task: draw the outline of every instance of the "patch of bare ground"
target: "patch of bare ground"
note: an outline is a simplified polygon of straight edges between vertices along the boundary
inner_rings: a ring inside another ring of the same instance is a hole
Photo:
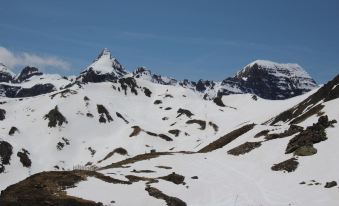
[[[16,133],[19,133],[19,131],[17,127],[13,126],[10,128],[8,135],[9,134],[11,136],[12,136]]]
[[[187,204],[183,201],[178,198],[169,196],[163,193],[163,192],[156,188],[152,187],[148,185],[145,189],[149,194],[149,195],[158,199],[161,199],[165,201],[168,206],[186,206]]]
[[[190,117],[194,115],[194,114],[188,110],[180,108],[179,108],[177,112],[178,116],[177,114],[177,118],[183,115],[185,115],[189,118],[192,118]]]
[[[246,142],[232,149],[227,152],[229,154],[234,155],[236,156],[245,154],[261,146],[261,142]]]
[[[127,150],[121,147],[117,148],[112,151],[106,155],[103,159],[98,161],[98,163],[100,163],[106,160],[111,157],[116,153],[122,155],[128,155],[128,154]]]
[[[165,176],[159,177],[157,178],[160,179],[171,182],[175,184],[184,184],[185,177],[179,174],[177,174],[173,172],[173,173],[170,174]]]
[[[210,125],[208,126],[211,126],[215,132],[216,133],[217,133],[219,129],[218,125],[217,125],[214,123],[210,121],[208,124]]]
[[[139,135],[140,131],[141,133],[141,128],[138,126],[132,126],[133,130],[133,132],[128,136],[131,137]]]
[[[103,105],[99,104],[97,104],[97,110],[100,116],[99,121],[101,123],[106,123],[106,121],[110,122],[114,120],[113,119],[108,111]]]
[[[154,178],[143,177],[132,175],[126,175],[125,177],[132,183],[142,181],[146,182],[146,184],[147,184],[155,183],[160,182]]]
[[[155,173],[155,171],[151,170],[136,170],[134,169],[130,172],[137,173]]]
[[[258,138],[262,136],[265,136],[271,131],[267,130],[263,130],[259,132],[254,136],[254,138]]]
[[[62,124],[66,124],[69,122],[66,119],[58,109],[58,106],[55,106],[55,108],[49,111],[49,113],[44,116],[44,119],[48,119],[49,120],[48,125],[48,127],[56,127],[58,124],[58,126],[62,126]]]
[[[32,162],[31,161],[29,157],[30,153],[25,149],[23,149],[17,153],[18,158],[19,156],[20,162],[21,162],[23,166],[28,168],[31,167]]]
[[[118,168],[125,165],[129,164],[133,164],[133,163],[141,161],[148,160],[159,157],[160,156],[167,155],[171,155],[174,153],[168,152],[154,152],[152,153],[147,153],[138,155],[131,158],[126,159],[106,166],[99,169],[100,170],[108,169],[113,168]]]
[[[102,203],[97,203],[93,201],[83,199],[67,195],[65,191],[68,188],[74,187],[78,182],[86,180],[88,176],[95,177],[103,181],[116,184],[132,184],[129,182],[115,179],[93,171],[50,171],[48,172],[42,172],[31,176],[22,181],[8,187],[1,192],[0,201],[0,205],[13,206],[24,206],[28,205],[41,206],[51,205],[56,206],[102,206]]]
[[[0,108],[0,121],[4,120],[6,115],[6,110]]]
[[[172,169],[172,167],[166,166],[155,166],[158,168],[165,169],[169,169],[167,170]]]
[[[287,160],[277,164],[274,165],[270,168],[274,171],[277,171],[292,172],[296,170],[299,164],[300,163],[296,160],[298,159],[294,157],[292,158],[291,158]]]
[[[119,112],[116,112],[116,116],[121,119],[127,124],[129,124],[129,120],[128,122]]]
[[[181,151],[179,152],[154,152],[137,155],[135,156],[112,164],[99,168],[99,170],[101,170],[113,168],[119,168],[129,164],[134,164],[132,163],[148,160],[159,157],[160,156],[176,154],[178,153],[183,154],[194,154],[194,152]]]
[[[194,119],[193,120],[189,120],[185,123],[188,124],[196,124],[200,125],[200,128],[198,129],[203,130],[206,128],[206,121]]]
[[[206,146],[198,151],[198,152],[203,153],[210,152],[223,147],[233,141],[240,136],[244,134],[254,128],[255,124],[248,124],[244,126],[243,126],[240,128],[236,129],[229,133],[221,137],[215,141]]]
[[[177,129],[172,129],[174,130],[169,130],[168,133],[172,134],[176,137],[178,137],[181,131]]]

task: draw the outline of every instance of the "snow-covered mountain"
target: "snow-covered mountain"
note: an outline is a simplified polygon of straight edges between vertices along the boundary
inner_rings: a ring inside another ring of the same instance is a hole
[[[110,81],[118,79],[128,73],[118,61],[116,58],[112,57],[111,52],[107,49],[105,48],[93,62],[93,63],[86,68],[80,75],[78,78],[79,81],[84,82],[97,82]]]
[[[12,81],[14,74],[14,73],[10,71],[7,67],[7,66],[0,62],[0,82],[8,82]]]
[[[29,89],[37,85],[52,84],[54,89],[45,93],[27,95],[23,97],[3,95],[0,99],[0,191],[0,205],[79,205],[287,205],[336,205],[339,200],[338,177],[338,131],[339,76],[318,89],[315,85],[305,88],[313,80],[297,66],[290,65],[289,73],[285,71],[289,66],[277,66],[279,71],[259,66],[264,70],[262,78],[270,77],[271,87],[280,87],[295,84],[304,90],[297,96],[279,100],[262,99],[257,90],[242,90],[237,82],[227,85],[222,82],[204,81],[192,82],[188,80],[180,81],[154,74],[144,67],[130,73],[113,62],[119,62],[105,50],[78,78],[64,78],[57,75],[34,75],[20,82],[0,83],[2,87]],[[245,78],[249,81],[254,81],[256,73],[249,72],[245,77],[246,70],[252,70],[252,65],[239,72],[234,78]],[[232,91],[226,96],[222,89]]]
[[[300,95],[313,89],[317,87],[316,83],[302,67],[297,64],[282,64],[269,61],[258,60],[249,64],[239,71],[235,76],[230,78],[226,78],[222,83],[222,86],[226,89],[226,94],[230,93],[228,88],[231,87],[239,89],[233,93],[253,93],[263,98],[268,99],[284,99]]]

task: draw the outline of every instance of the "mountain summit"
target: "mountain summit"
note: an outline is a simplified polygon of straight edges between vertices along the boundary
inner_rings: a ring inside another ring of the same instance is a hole
[[[300,95],[305,93],[317,87],[315,80],[311,78],[309,74],[300,66],[297,64],[285,64],[277,63],[265,60],[256,60],[246,66],[241,70],[233,77],[225,79],[222,83],[226,89],[226,91],[229,86],[237,89],[243,93],[252,93],[266,99],[285,99]]]
[[[83,82],[97,82],[110,81],[115,80],[123,76],[128,73],[127,72],[124,68],[118,61],[117,59],[113,57],[110,51],[106,48],[101,51],[101,52],[91,65],[90,65],[81,73],[79,78]]]

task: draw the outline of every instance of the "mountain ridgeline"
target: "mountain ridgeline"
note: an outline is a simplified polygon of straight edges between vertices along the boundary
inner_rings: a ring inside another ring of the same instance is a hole
[[[225,78],[222,82],[207,80],[191,81],[186,79],[181,81],[156,74],[144,67],[140,67],[132,72],[128,72],[111,53],[108,49],[103,49],[96,59],[75,78],[63,77],[56,75],[43,74],[38,68],[26,66],[17,76],[12,72],[3,64],[0,65],[0,96],[12,97],[26,97],[39,95],[62,89],[71,85],[87,83],[112,82],[125,78],[143,79],[157,84],[166,85],[178,86],[191,89],[199,93],[206,99],[212,99],[219,98],[224,95],[249,93],[254,94],[262,98],[274,100],[281,99],[286,99],[303,94],[317,87],[316,82],[307,73],[303,68],[296,64],[281,64],[268,61],[260,60],[255,61],[246,66],[234,76]]]

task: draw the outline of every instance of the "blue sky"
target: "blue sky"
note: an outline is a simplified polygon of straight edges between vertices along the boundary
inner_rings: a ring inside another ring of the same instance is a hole
[[[169,1],[159,0],[112,1],[106,0],[96,1],[84,0],[80,1],[60,0],[56,1],[48,0],[12,0],[10,1],[1,1],[0,14],[0,47],[22,58],[30,57],[41,58],[40,64],[46,71],[64,74],[77,74],[96,57],[102,48],[106,47],[110,49],[115,57],[130,71],[139,66],[145,66],[157,73],[181,79],[187,78],[192,80],[203,79],[220,80],[233,74],[245,65],[256,59],[264,59],[280,62],[300,63],[320,84],[333,78],[339,70],[339,0],[257,0],[173,0]],[[22,62],[12,66],[16,72],[22,67]]]

